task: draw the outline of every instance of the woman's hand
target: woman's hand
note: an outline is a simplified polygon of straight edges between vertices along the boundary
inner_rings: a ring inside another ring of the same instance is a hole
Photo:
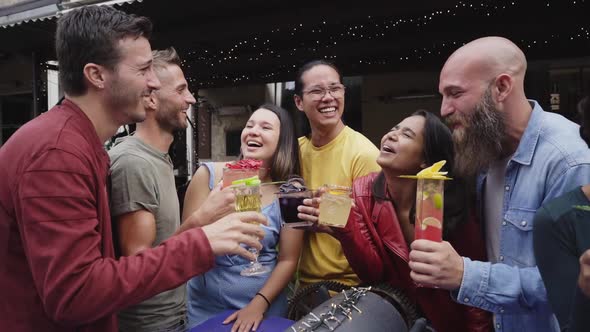
[[[227,187],[223,189],[220,182],[211,192],[201,206],[195,213],[195,219],[197,219],[200,226],[204,226],[212,223],[235,211],[235,195],[231,187]]]
[[[268,306],[264,299],[260,298],[259,296],[255,296],[249,304],[245,307],[235,312],[228,317],[223,321],[223,324],[228,324],[235,320],[235,322],[232,327],[231,332],[237,332],[256,331],[260,324],[263,319],[264,313]]]

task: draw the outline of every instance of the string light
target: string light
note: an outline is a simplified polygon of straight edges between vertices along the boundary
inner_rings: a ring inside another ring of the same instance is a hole
[[[353,69],[369,66],[398,66],[402,64],[416,64],[440,59],[441,55],[448,54],[461,45],[473,39],[475,32],[467,32],[456,37],[433,41],[428,35],[439,32],[441,26],[456,23],[457,18],[477,22],[478,27],[493,26],[505,20],[506,16],[519,11],[526,13],[531,9],[524,1],[486,0],[476,4],[469,1],[459,1],[451,8],[438,8],[410,16],[398,17],[382,17],[369,15],[361,19],[342,23],[324,18],[316,22],[296,23],[289,27],[269,26],[266,31],[258,32],[246,39],[229,41],[214,48],[195,44],[193,49],[187,52],[186,63],[194,69],[189,74],[188,81],[200,88],[221,84],[245,83],[252,81],[267,81],[293,74],[297,67],[311,58],[323,58],[334,60],[344,47],[356,47],[370,40],[370,45],[356,56],[345,54],[347,66]],[[574,27],[566,24],[561,30],[543,38],[538,35],[514,41],[526,51],[550,49],[553,43],[575,42],[590,39],[588,28],[581,26]],[[584,1],[570,1],[550,4],[548,0],[541,8],[549,15],[558,10],[573,12],[578,12]],[[269,67],[261,71],[257,68],[251,72],[236,71],[236,65],[249,63],[252,68],[259,64],[264,64]],[[408,40],[407,36],[415,36],[418,40],[422,39],[426,44],[408,43],[409,47],[394,45],[402,40]],[[285,31],[290,36],[285,42]],[[293,46],[285,48],[286,42]]]

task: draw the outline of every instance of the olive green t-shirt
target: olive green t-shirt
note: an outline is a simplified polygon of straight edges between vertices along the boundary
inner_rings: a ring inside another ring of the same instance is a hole
[[[114,146],[109,152],[111,160],[111,195],[110,200],[113,223],[117,221],[116,217],[126,213],[142,210],[147,210],[155,216],[156,224],[156,238],[152,246],[157,246],[172,235],[180,225],[179,203],[176,189],[172,162],[168,154],[158,151],[134,136],[127,136],[116,141]],[[185,297],[185,285],[159,294],[139,304],[127,308],[118,313],[119,327],[120,331],[152,331],[159,330],[177,323],[186,316]]]

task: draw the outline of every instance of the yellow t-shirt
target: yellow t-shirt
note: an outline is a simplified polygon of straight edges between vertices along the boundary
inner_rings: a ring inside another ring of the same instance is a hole
[[[369,173],[379,171],[380,167],[376,163],[379,151],[372,142],[363,135],[346,126],[338,136],[329,143],[321,147],[315,147],[307,137],[300,137],[299,141],[302,175],[308,188],[316,189],[325,184],[331,184],[351,187],[353,180]],[[305,241],[299,265],[299,280],[302,285],[328,280],[337,281],[349,285],[355,285],[359,283],[359,279],[350,266],[343,252],[339,241],[327,234],[322,233],[306,232]]]

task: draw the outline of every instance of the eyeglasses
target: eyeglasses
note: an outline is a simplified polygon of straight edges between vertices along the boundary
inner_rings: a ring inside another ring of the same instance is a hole
[[[303,91],[303,93],[308,94],[312,100],[317,101],[322,99],[327,95],[328,91],[333,98],[341,98],[344,94],[345,90],[345,86],[341,84],[335,84],[328,87],[327,89],[319,87],[315,87],[309,90]]]

